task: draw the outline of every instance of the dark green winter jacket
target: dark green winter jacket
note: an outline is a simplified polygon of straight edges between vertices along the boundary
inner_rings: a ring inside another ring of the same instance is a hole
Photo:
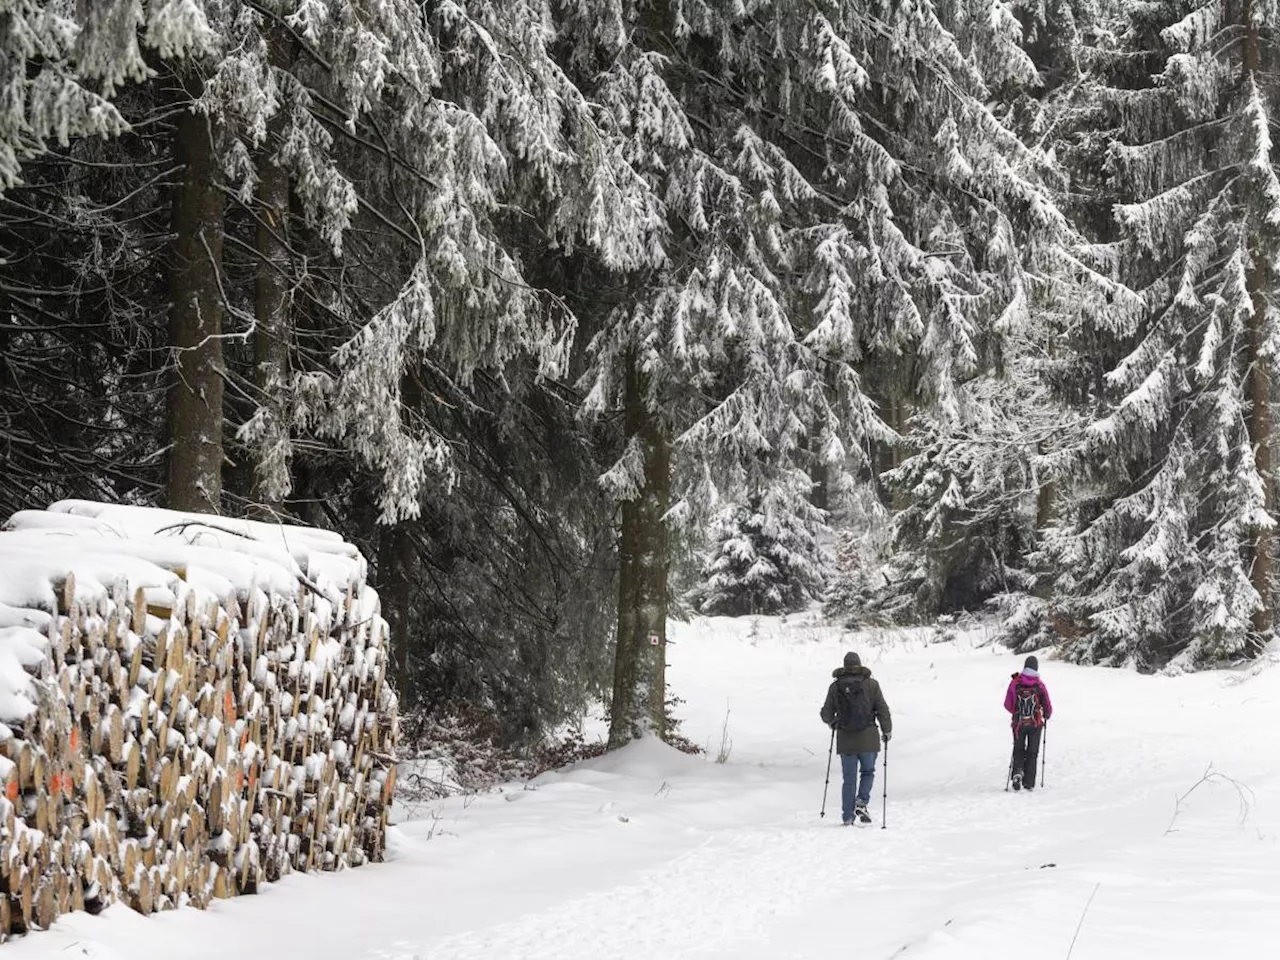
[[[882,736],[890,735],[892,730],[891,715],[878,681],[872,678],[870,670],[863,665],[852,668],[841,667],[833,671],[834,681],[829,688],[825,702],[820,712],[823,722],[829,726],[835,721],[836,707],[836,686],[843,677],[863,677],[876,723],[861,731],[836,730],[836,750],[841,755],[865,752],[879,752]]]

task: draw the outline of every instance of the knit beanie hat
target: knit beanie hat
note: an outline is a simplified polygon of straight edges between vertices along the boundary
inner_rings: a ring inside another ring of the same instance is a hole
[[[847,670],[861,666],[861,660],[859,656],[856,652],[848,652],[844,657],[844,666]]]
[[[1038,671],[1038,660],[1036,656],[1032,655],[1027,657],[1023,668]]]

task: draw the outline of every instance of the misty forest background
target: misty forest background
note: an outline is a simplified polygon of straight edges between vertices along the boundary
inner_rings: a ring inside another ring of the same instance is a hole
[[[1072,660],[1158,670],[1200,669],[1259,655],[1276,629],[1274,397],[1280,286],[1280,9],[1265,0],[0,0],[0,516],[71,496],[296,521],[338,530],[366,552],[392,628],[402,710],[420,719],[468,715],[500,744],[528,746],[602,696],[616,746],[647,730],[677,735],[664,677],[668,616],[776,614],[822,603],[829,618],[851,625],[926,623],[962,611],[998,611],[1002,640],[1019,651],[1051,645]]]

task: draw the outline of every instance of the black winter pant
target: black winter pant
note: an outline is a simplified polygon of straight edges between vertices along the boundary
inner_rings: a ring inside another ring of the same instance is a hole
[[[1014,731],[1014,740],[1012,764],[1012,772],[1015,776],[1021,771],[1023,787],[1034,788],[1036,781],[1036,769],[1043,728],[1031,725]]]

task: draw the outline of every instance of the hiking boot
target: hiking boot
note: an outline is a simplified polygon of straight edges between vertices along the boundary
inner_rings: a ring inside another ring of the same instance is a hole
[[[855,806],[855,819],[862,824],[868,824],[872,822],[866,804],[859,804]]]
[[[1023,786],[1023,774],[1020,772],[1014,774],[1012,780],[1012,787],[1014,791],[1020,791]]]

